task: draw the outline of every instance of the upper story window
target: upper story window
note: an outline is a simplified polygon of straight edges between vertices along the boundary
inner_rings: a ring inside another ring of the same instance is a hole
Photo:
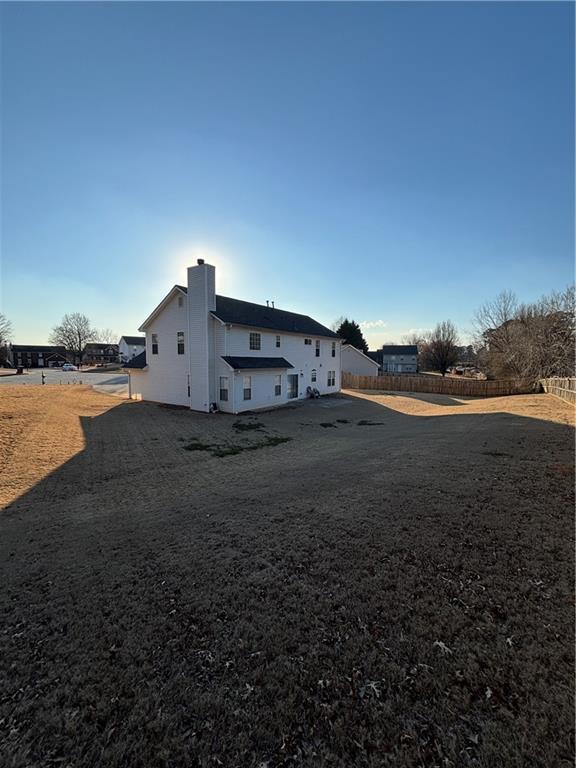
[[[281,345],[281,339],[280,335],[276,335],[276,338],[275,345],[278,349]]]
[[[182,355],[185,353],[184,342],[184,332],[180,331],[178,332],[177,333],[177,351],[178,355]]]
[[[304,344],[307,345],[311,345],[312,343],[312,339],[310,338],[305,338],[304,340]]]
[[[182,296],[178,296],[178,306],[179,308],[183,307],[183,298]]]
[[[158,335],[156,334],[151,334],[151,338],[152,354],[157,356],[158,352]]]
[[[332,342],[331,351],[331,356],[334,357],[336,356],[336,342]]]
[[[316,340],[315,345],[315,355],[316,357],[320,357],[320,341],[318,340]]]
[[[256,332],[250,332],[249,337],[249,346],[250,350],[261,350],[261,334]]]

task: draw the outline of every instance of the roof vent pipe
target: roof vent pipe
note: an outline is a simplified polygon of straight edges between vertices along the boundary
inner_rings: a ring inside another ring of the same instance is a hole
[[[198,258],[197,261],[197,265],[203,265],[205,263],[204,259]]]
[[[274,308],[274,301],[271,302],[272,308]]]
[[[268,308],[269,306],[269,300],[266,300],[266,304]]]

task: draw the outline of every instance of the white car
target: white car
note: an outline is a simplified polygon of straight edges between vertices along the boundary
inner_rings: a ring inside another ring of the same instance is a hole
[[[61,369],[64,371],[77,371],[78,369],[76,366],[70,363],[64,363]]]

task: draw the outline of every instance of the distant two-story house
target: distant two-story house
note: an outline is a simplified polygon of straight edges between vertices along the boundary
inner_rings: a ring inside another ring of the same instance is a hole
[[[127,362],[146,350],[146,336],[122,336],[119,341],[118,348],[120,362]]]
[[[418,349],[416,345],[384,345],[382,348],[382,373],[418,373]]]
[[[306,397],[309,388],[318,390],[321,395],[339,392],[341,384],[341,339],[332,331],[306,315],[217,295],[215,291],[215,267],[201,260],[187,270],[187,286],[175,285],[139,328],[146,336],[146,350],[124,366],[131,372],[131,392],[133,398],[185,406],[194,410],[207,412],[217,410],[233,413],[275,406]]]
[[[111,344],[100,342],[91,342],[85,344],[82,354],[82,363],[85,365],[101,365],[109,363],[116,363],[119,359],[119,351],[118,344]]]
[[[33,368],[58,367],[70,361],[71,357],[63,346],[23,345],[11,345],[8,350],[7,359],[16,367]]]

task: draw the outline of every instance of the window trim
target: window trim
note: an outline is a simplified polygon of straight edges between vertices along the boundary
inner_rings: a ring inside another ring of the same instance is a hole
[[[151,351],[153,355],[157,355],[158,353],[159,346],[158,339],[158,334],[152,333],[151,336]]]
[[[249,332],[249,349],[253,351],[261,351],[261,332]]]
[[[252,395],[251,376],[243,376],[243,400],[248,401],[252,399]],[[248,384],[248,386],[245,385]]]
[[[219,400],[223,402],[228,402],[229,398],[229,376],[219,376]],[[223,382],[226,382],[226,386],[223,386]]]
[[[177,331],[177,355],[185,355],[185,336],[184,331]]]

